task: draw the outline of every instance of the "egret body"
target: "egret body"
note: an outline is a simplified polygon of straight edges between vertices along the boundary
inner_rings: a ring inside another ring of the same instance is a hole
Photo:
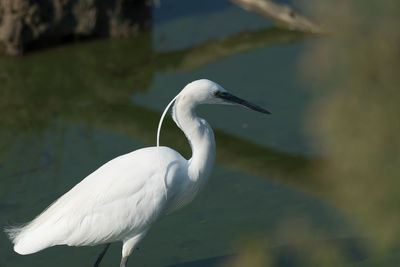
[[[21,255],[34,253],[49,247],[57,245],[82,246],[91,246],[101,244],[107,244],[104,250],[96,262],[95,267],[99,264],[110,243],[123,241],[121,266],[126,266],[128,257],[153,224],[160,216],[178,209],[191,201],[210,175],[215,159],[215,142],[212,129],[206,121],[195,114],[195,107],[201,104],[237,104],[264,113],[270,113],[264,109],[234,96],[229,93],[219,85],[211,81],[203,79],[190,83],[173,99],[164,112],[159,125],[160,129],[164,116],[170,105],[174,103],[172,117],[176,124],[185,134],[190,144],[192,151],[192,157],[188,160],[171,148],[158,146],[159,131],[157,137],[157,146],[140,149],[118,157],[108,162],[88,176],[52,204],[36,218],[24,226],[11,228],[6,230],[14,244],[14,250]]]

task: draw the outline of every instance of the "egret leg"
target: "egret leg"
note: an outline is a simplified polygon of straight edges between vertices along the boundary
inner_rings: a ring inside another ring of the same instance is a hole
[[[131,254],[136,246],[145,235],[147,233],[148,229],[146,229],[142,231],[142,232],[131,237],[129,237],[123,240],[122,253],[122,257],[120,267],[126,267],[129,255]]]
[[[120,267],[126,267],[128,259],[128,256],[124,257],[122,257],[120,265]]]
[[[98,267],[103,257],[108,249],[110,245],[110,243],[106,244],[103,250],[99,255],[94,265],[92,266],[94,267]]]

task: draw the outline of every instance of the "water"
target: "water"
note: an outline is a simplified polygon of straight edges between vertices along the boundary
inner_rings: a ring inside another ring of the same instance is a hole
[[[315,143],[304,135],[302,120],[312,97],[298,80],[297,58],[306,42],[302,36],[282,30],[268,29],[270,22],[241,10],[223,0],[218,9],[197,9],[192,6],[176,11],[172,2],[155,10],[155,23],[152,31],[133,39],[103,40],[65,46],[33,53],[23,58],[0,60],[0,106],[1,110],[0,123],[0,222],[2,226],[29,221],[53,201],[102,164],[118,155],[146,146],[155,144],[156,128],[160,112],[169,101],[186,83],[199,78],[208,78],[216,81],[235,94],[264,106],[274,114],[269,117],[238,108],[206,106],[200,108],[199,113],[210,122],[216,131],[217,145],[217,163],[209,184],[193,203],[175,214],[163,218],[154,226],[129,261],[134,266],[197,266],[219,262],[236,253],[244,240],[251,236],[272,236],[283,221],[301,217],[310,221],[314,229],[326,231],[331,239],[347,237],[350,228],[346,219],[339,211],[313,195],[275,181],[291,181],[304,177],[303,164],[320,154]],[[93,263],[101,247],[72,248],[64,246],[54,247],[33,255],[23,256],[15,254],[5,235],[0,235],[0,266],[7,266],[87,266]],[[161,142],[176,149],[186,156],[190,155],[184,137],[170,120],[163,127]],[[116,266],[120,259],[120,244],[113,244],[104,259],[103,266]],[[209,25],[220,25],[211,30]],[[251,33],[239,33],[246,30]]]

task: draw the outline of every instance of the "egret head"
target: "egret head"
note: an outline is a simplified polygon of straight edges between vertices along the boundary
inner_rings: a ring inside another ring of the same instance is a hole
[[[226,91],[223,87],[216,83],[206,79],[201,79],[192,82],[186,85],[179,94],[172,99],[165,109],[160,119],[157,132],[157,147],[159,147],[159,140],[160,132],[163,120],[170,106],[175,102],[174,109],[176,106],[176,102],[184,103],[186,106],[186,108],[193,108],[199,104],[219,104],[238,105],[266,114],[270,114],[270,112],[263,108],[257,105],[248,102],[233,95]]]
[[[205,79],[201,79],[192,82],[185,86],[185,88],[181,91],[180,96],[191,102],[195,104],[217,104],[238,105],[266,114],[270,114],[270,112],[263,108],[257,105],[248,102],[231,94],[220,85],[212,81]]]

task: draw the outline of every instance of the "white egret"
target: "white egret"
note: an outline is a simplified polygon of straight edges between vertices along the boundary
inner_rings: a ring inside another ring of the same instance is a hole
[[[162,215],[180,208],[191,201],[207,179],[213,166],[215,157],[215,142],[212,129],[204,119],[198,117],[195,112],[196,106],[200,104],[237,104],[264,113],[269,113],[267,110],[236,97],[229,93],[219,85],[206,79],[201,79],[188,84],[167,106],[160,120],[157,135],[157,146],[140,149],[118,157],[108,162],[88,176],[52,204],[36,218],[24,226],[11,228],[6,230],[14,244],[14,250],[21,255],[34,253],[49,247],[57,245],[82,246],[91,246],[101,244],[107,244],[94,265],[98,266],[110,243],[119,241],[123,241],[121,266],[126,266],[128,257],[156,220]],[[159,147],[159,134],[163,119],[168,109],[174,102],[172,117],[176,124],[185,134],[191,146],[192,156],[188,161],[174,150],[167,147]]]

